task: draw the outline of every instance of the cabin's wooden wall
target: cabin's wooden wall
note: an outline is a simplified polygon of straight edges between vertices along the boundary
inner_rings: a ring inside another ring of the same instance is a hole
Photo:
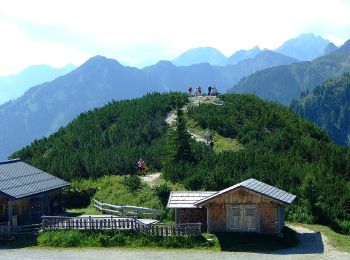
[[[218,197],[206,205],[205,205],[208,209],[208,220],[209,224],[208,231],[211,232],[217,232],[230,231],[229,226],[229,210],[230,206],[235,205],[240,205],[244,204],[255,205],[258,214],[257,218],[258,224],[258,232],[265,233],[280,233],[282,223],[280,223],[282,215],[278,213],[278,209],[281,205],[277,202],[259,194],[242,188],[239,189],[228,193]],[[283,216],[284,219],[284,213]]]

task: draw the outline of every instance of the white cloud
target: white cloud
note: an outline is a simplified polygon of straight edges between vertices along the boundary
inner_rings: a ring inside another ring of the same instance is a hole
[[[18,67],[45,62],[52,65],[72,62],[78,64],[88,57],[98,54],[106,55],[131,64],[139,63],[143,60],[171,59],[187,49],[200,46],[213,46],[228,55],[239,49],[252,47],[258,45],[264,48],[276,48],[286,40],[304,32],[314,32],[340,44],[350,37],[350,1],[304,0],[246,0],[242,1],[224,0],[179,0],[175,1],[153,0],[142,1],[132,0],[125,1],[101,0],[97,1],[65,0],[55,1],[35,0],[29,1],[21,0],[0,0],[0,13],[1,31],[6,39],[5,43],[1,42],[0,54],[9,65],[11,56],[14,63],[4,68],[5,61],[0,63],[0,74]]]

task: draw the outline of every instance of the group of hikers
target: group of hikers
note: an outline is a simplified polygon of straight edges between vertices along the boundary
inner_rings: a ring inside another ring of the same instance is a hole
[[[215,86],[215,85],[214,83],[212,87],[211,84],[208,88],[208,90],[207,95],[210,96],[217,96],[218,94],[218,92]],[[194,95],[197,96],[202,96],[202,89],[200,85],[199,86],[195,88]],[[192,95],[193,89],[191,85],[188,89],[189,96],[190,95]]]

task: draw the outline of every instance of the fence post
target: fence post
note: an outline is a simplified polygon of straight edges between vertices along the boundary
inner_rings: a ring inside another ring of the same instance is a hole
[[[45,223],[46,225],[45,220],[45,216],[42,216],[42,228],[44,232],[45,230]]]

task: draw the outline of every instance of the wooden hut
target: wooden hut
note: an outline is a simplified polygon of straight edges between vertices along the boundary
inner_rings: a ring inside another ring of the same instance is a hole
[[[251,178],[221,191],[217,192],[188,191],[186,192],[171,192],[167,207],[175,209],[175,215],[176,223],[192,223],[201,222],[208,232],[253,232],[269,234],[280,234],[284,226],[285,206],[293,202],[296,196],[267,184]]]
[[[27,225],[41,222],[41,215],[54,215],[63,212],[62,199],[62,188],[69,186],[69,183],[60,179],[28,164],[17,159],[0,162],[0,230],[10,232],[20,225]]]

